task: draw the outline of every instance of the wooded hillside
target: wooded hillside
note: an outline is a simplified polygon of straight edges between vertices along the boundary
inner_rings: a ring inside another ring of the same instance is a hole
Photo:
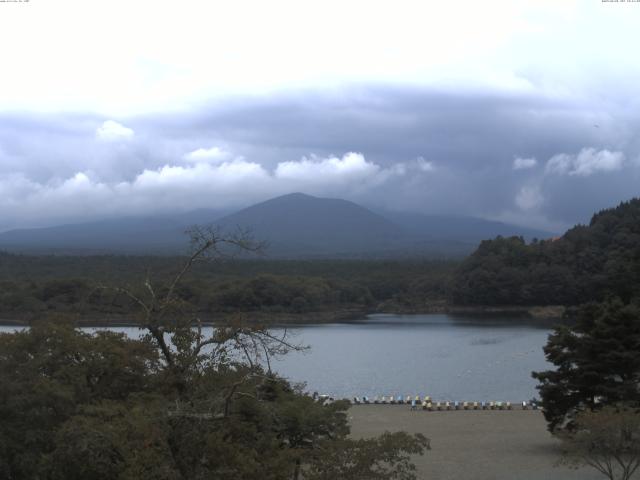
[[[498,238],[482,242],[477,250],[458,267],[452,283],[451,298],[455,304],[518,305],[544,305],[553,304],[574,305],[595,300],[600,300],[611,294],[627,300],[640,293],[640,199],[636,198],[595,214],[588,225],[579,225],[569,230],[561,238],[542,241],[534,241],[528,244],[520,237]]]

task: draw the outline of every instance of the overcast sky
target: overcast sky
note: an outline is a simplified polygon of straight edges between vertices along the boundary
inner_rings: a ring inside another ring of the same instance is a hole
[[[592,212],[640,194],[640,2],[604,2],[600,0],[470,1],[254,1],[34,1],[0,3],[0,229],[78,221],[114,215],[146,214],[199,208],[234,209],[292,191],[350,199],[375,208],[472,215],[554,230],[588,220]]]

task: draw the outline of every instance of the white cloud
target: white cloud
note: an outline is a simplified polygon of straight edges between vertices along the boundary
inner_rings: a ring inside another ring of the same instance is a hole
[[[290,189],[299,190],[317,194],[329,194],[344,195],[348,192],[353,193],[363,193],[392,180],[405,178],[414,181],[423,174],[433,171],[433,164],[420,157],[411,162],[397,162],[386,168],[367,160],[361,153],[349,152],[340,158],[333,156],[322,158],[314,156],[297,161],[279,162],[274,171],[274,179],[280,184],[290,185]],[[409,178],[410,171],[413,175]]]
[[[200,191],[209,191],[212,197],[228,193],[227,189],[231,187],[242,189],[243,185],[249,185],[256,186],[256,182],[264,183],[269,181],[269,174],[262,166],[256,163],[239,160],[231,162],[226,162],[219,165],[212,165],[205,163],[201,163],[188,167],[167,165],[157,170],[146,170],[136,177],[134,181],[129,184],[132,189],[138,193],[143,193],[155,190],[163,190],[168,197],[172,196],[172,189],[182,192],[193,192],[195,196]]]
[[[276,89],[344,84],[350,82],[414,83],[499,88],[523,87],[533,82],[554,92],[561,88],[573,91],[602,78],[626,79],[631,85],[638,78],[636,57],[617,45],[637,43],[638,31],[634,15],[627,14],[628,9],[593,2],[559,1],[514,2],[507,0],[492,1],[430,2],[403,0],[393,5],[383,2],[350,2],[328,0],[312,9],[294,0],[277,0],[252,4],[249,16],[244,2],[191,2],[187,9],[174,2],[143,0],[135,2],[36,2],[27,9],[11,9],[0,15],[0,42],[10,44],[20,37],[21,43],[3,54],[3,68],[13,73],[0,78],[0,109],[69,110],[85,109],[102,112],[153,112],[195,104],[203,99],[240,92],[261,94]],[[326,25],[332,25],[335,32],[350,32],[352,41],[345,42],[342,35],[327,35]],[[154,11],[154,22],[147,22],[148,11]],[[113,34],[112,25],[118,24],[118,35]],[[24,31],[34,31],[40,34],[25,36]],[[366,22],[361,15],[366,6]],[[144,23],[144,39],[139,33]],[[66,12],[73,7],[73,18]]]
[[[369,162],[359,153],[349,152],[341,158],[333,156],[328,158],[320,159],[314,156],[297,161],[292,161],[282,162],[277,165],[274,174],[276,178],[304,182],[322,182],[328,179],[332,180],[347,181],[354,179],[362,179],[374,176],[381,170],[380,166]]]
[[[131,128],[126,127],[119,123],[112,120],[106,120],[101,126],[97,128],[95,133],[97,139],[105,141],[109,141],[126,140],[131,138],[134,136],[134,132]]]
[[[432,162],[426,160],[422,157],[418,157],[416,160],[416,164],[419,170],[420,170],[424,172],[429,172],[434,170],[435,168]]]
[[[537,160],[534,158],[526,158],[516,157],[513,162],[513,169],[516,170],[530,169],[535,167],[537,164]]]
[[[191,162],[210,162],[215,163],[223,161],[229,159],[230,153],[218,147],[214,146],[209,148],[199,148],[184,155],[184,159]]]
[[[616,171],[622,169],[625,161],[625,157],[624,153],[617,151],[613,152],[605,149],[597,151],[593,148],[583,148],[577,155],[564,153],[553,156],[546,164],[545,171],[547,173],[562,175],[579,176],[586,177],[598,172],[607,172]]]
[[[538,186],[523,186],[517,194],[515,198],[515,202],[518,207],[522,210],[530,210],[535,209],[541,206],[544,202],[544,198]]]
[[[366,160],[361,153],[350,152],[341,157],[318,158],[314,156],[296,161],[280,162],[272,172],[260,164],[239,158],[219,163],[202,162],[186,165],[166,165],[156,169],[145,169],[130,180],[109,182],[101,180],[93,173],[79,172],[65,179],[56,179],[43,183],[36,182],[22,174],[0,177],[0,210],[12,212],[12,223],[40,224],[44,219],[51,223],[60,215],[80,221],[96,215],[138,214],[156,211],[183,210],[198,208],[214,208],[237,207],[294,191],[302,191],[309,194],[351,197],[375,192],[377,188],[395,179],[413,181],[426,171],[431,171],[431,164],[420,159],[407,163],[397,163],[387,168]]]

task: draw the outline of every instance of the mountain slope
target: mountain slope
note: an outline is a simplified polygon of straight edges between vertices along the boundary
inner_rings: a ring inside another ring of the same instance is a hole
[[[225,213],[209,210],[198,210],[177,215],[170,215],[108,219],[86,223],[62,225],[52,227],[11,230],[0,234],[0,249],[32,253],[66,253],[70,254],[93,253],[136,253],[163,254],[183,251],[188,244],[188,239],[184,232],[190,225],[213,222]]]
[[[435,256],[442,257],[459,257],[471,253],[482,239],[493,238],[499,235],[547,238],[551,235],[514,226],[471,217],[429,216],[407,213],[379,214],[347,200],[319,198],[299,193],[294,193],[265,201],[225,216],[221,211],[201,210],[171,215],[121,218],[45,228],[16,230],[0,233],[0,249],[29,253],[85,254],[92,253],[170,254],[183,253],[189,241],[184,234],[185,229],[194,224],[218,224],[224,231],[231,232],[238,228],[249,229],[257,240],[265,241],[270,245],[266,252],[269,257],[312,258],[355,258]]]
[[[250,229],[255,238],[267,241],[269,245],[268,254],[276,256],[316,256],[387,252],[406,247],[415,239],[408,232],[382,217],[361,206],[345,200],[318,198],[299,193],[293,193],[262,202],[220,219],[217,223],[228,231],[237,227]]]

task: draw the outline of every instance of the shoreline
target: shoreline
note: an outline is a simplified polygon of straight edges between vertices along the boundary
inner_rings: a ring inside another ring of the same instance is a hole
[[[257,326],[318,325],[336,323],[354,322],[366,319],[367,315],[380,314],[414,315],[445,314],[455,316],[476,316],[480,318],[488,316],[514,316],[537,320],[559,320],[563,318],[566,308],[561,306],[460,306],[439,304],[428,306],[424,308],[379,308],[368,310],[358,308],[296,313],[282,312],[277,313],[260,311],[254,312],[220,313],[214,321],[213,315],[202,319],[202,326],[223,325],[238,321]],[[140,324],[130,316],[104,315],[91,314],[87,315],[74,313],[68,315],[69,320],[81,327],[136,327]],[[36,315],[32,314],[21,318],[0,318],[0,326],[26,327],[39,320]]]
[[[447,314],[452,315],[487,316],[519,316],[534,319],[563,319],[566,311],[566,307],[561,305],[542,305],[520,306],[512,305],[502,306],[480,305],[452,305],[451,304],[437,304],[429,305],[422,308],[405,307],[394,305],[386,306],[370,313],[413,314]]]

